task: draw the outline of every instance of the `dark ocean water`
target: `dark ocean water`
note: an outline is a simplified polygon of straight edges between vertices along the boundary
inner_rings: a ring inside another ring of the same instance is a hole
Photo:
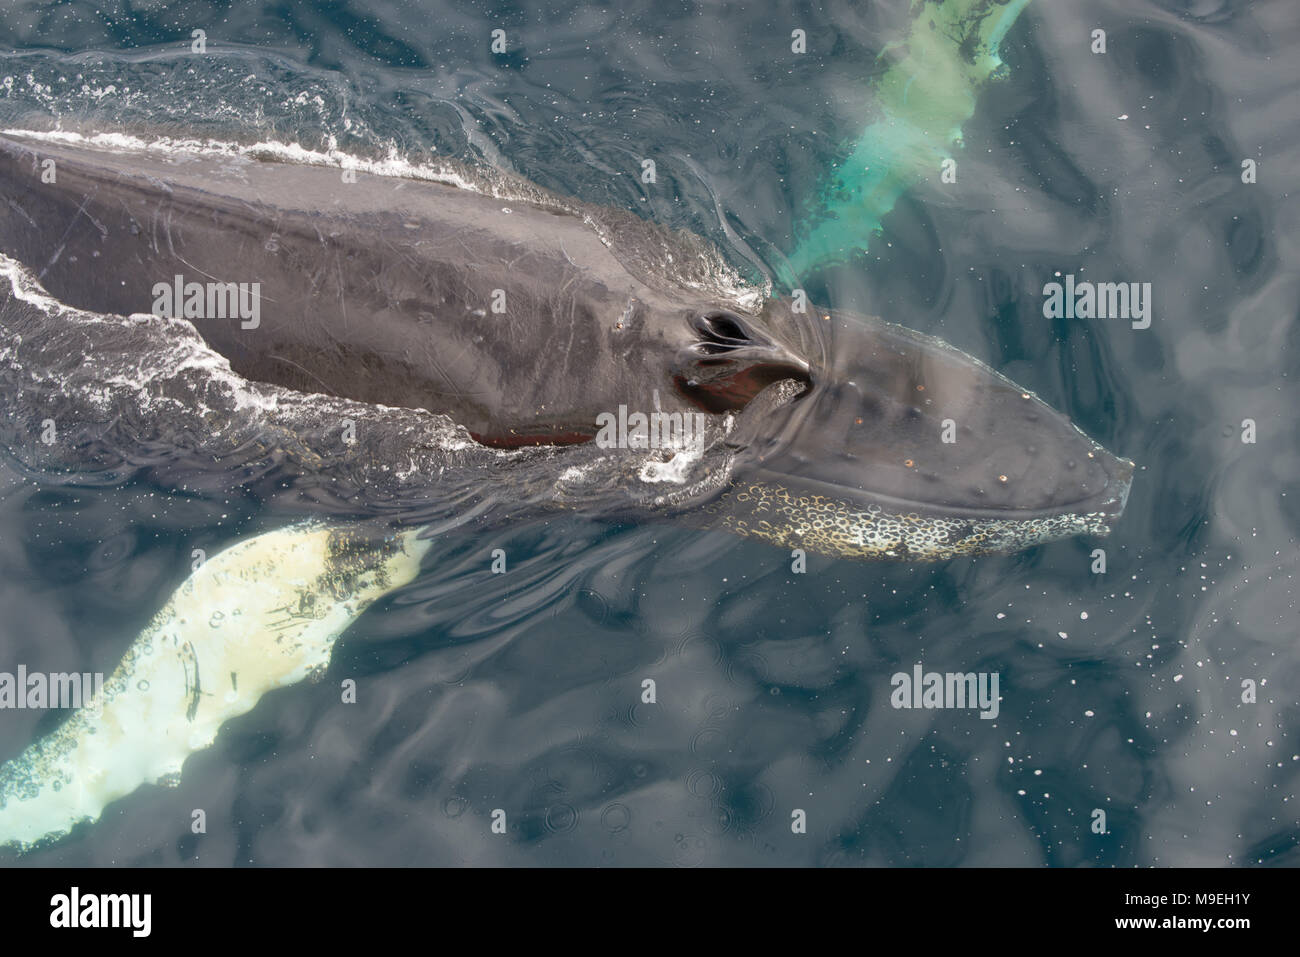
[[[853,563],[810,556],[806,575],[791,574],[788,553],[718,533],[551,518],[482,535],[464,529],[441,538],[417,581],[374,606],[339,644],[325,680],[273,692],[188,762],[179,788],[146,786],[58,845],[20,859],[34,864],[517,864],[1232,865],[1300,863],[1300,663],[1296,618],[1299,519],[1300,209],[1291,189],[1300,173],[1300,19],[1293,3],[1033,1],[1002,47],[1009,76],[987,88],[965,133],[960,191],[918,186],[899,203],[868,257],[821,274],[816,298],[938,335],[1033,390],[1108,448],[1139,463],[1127,511],[1110,539],[1064,541],[1020,553],[928,565]],[[224,3],[14,0],[0,14],[0,125],[277,141],[418,161],[434,152],[515,171],[549,188],[707,235],[749,276],[770,272],[816,184],[870,120],[876,57],[907,20],[907,4],[486,4],[419,2]],[[0,669],[107,671],[188,571],[191,547],[215,548],[286,521],[226,474],[182,495],[128,470],[32,478],[0,458]],[[1003,700],[997,721],[966,711],[894,710],[889,677],[920,662],[929,670],[999,672]],[[1153,323],[1043,318],[1043,286],[1058,273],[1153,284]],[[0,760],[15,756],[58,718],[1,711]],[[786,55],[792,25],[808,30],[810,53],[792,63]],[[358,704],[338,704],[339,681],[358,679]],[[492,548],[512,556],[507,575],[488,574]],[[640,159],[657,156],[658,184],[640,183]],[[1107,55],[1089,53],[1089,32],[1107,30]],[[512,39],[505,57],[487,49],[496,28]],[[190,834],[191,809],[207,811],[207,834]],[[658,704],[640,703],[642,679],[657,681]],[[206,30],[208,54],[190,54],[192,30]],[[495,808],[507,810],[506,835],[488,829]],[[1241,183],[1242,160],[1258,163],[1258,182]],[[793,809],[807,812],[807,834],[791,833]],[[1108,834],[1091,832],[1095,809],[1105,810]],[[1090,570],[1097,547],[1106,549],[1106,574]],[[1256,422],[1256,442],[1241,441],[1243,419]]]

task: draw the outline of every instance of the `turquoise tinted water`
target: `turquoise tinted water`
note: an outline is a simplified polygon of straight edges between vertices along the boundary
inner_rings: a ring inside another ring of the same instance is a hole
[[[420,580],[373,608],[339,646],[326,679],[274,693],[188,762],[180,788],[145,787],[60,845],[23,858],[29,863],[384,864],[916,864],[1091,865],[1296,863],[1300,659],[1295,622],[1300,445],[1295,424],[1298,130],[1293,108],[1300,30],[1290,4],[1032,2],[1002,45],[1009,76],[987,87],[965,129],[955,185],[926,179],[899,199],[869,255],[806,277],[813,299],[933,332],[1033,390],[1109,448],[1139,463],[1129,507],[1113,536],[931,566],[860,564],[810,557],[806,575],[791,574],[788,554],[719,534],[553,518],[485,535],[462,529],[440,541]],[[547,187],[707,235],[751,278],[777,274],[811,198],[872,118],[879,52],[907,26],[907,4],[759,9],[725,4],[119,3],[12,2],[0,17],[3,126],[163,132],[425,159],[432,152],[512,169]],[[185,493],[152,485],[148,465],[63,475],[25,474],[6,456],[0,468],[0,668],[108,670],[189,568],[191,547],[213,549],[286,520],[258,500],[241,471],[196,476]],[[1043,318],[1043,286],[1060,275],[1153,284],[1153,324],[1143,331],[1119,320]],[[927,670],[998,672],[1001,714],[892,709],[889,677],[922,661]],[[0,758],[10,758],[51,727],[57,716],[0,711]],[[359,703],[339,706],[338,682],[358,679]],[[508,575],[487,574],[492,548],[512,556]],[[791,29],[807,30],[808,53],[790,54]],[[189,833],[193,808],[207,811],[207,834]],[[657,680],[658,704],[639,702],[645,677]],[[494,808],[507,809],[508,833],[489,832]],[[206,30],[207,54],[190,54],[192,30]],[[490,53],[492,30],[506,30],[508,53]],[[1088,49],[1096,27],[1107,30],[1106,54]],[[807,834],[791,833],[792,810],[807,812]],[[644,158],[656,159],[657,183],[640,181]],[[1257,183],[1241,182],[1242,160],[1257,161]],[[1091,573],[1096,547],[1106,549],[1107,573]],[[1091,833],[1095,809],[1105,810],[1108,834]],[[1256,442],[1241,442],[1243,419],[1255,420]]]

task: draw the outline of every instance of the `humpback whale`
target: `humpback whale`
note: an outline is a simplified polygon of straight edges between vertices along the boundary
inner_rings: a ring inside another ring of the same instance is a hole
[[[371,601],[416,577],[420,558],[441,528],[538,509],[574,508],[602,516],[658,517],[842,558],[931,560],[1018,549],[1078,534],[1106,534],[1125,507],[1134,464],[1110,453],[1030,392],[940,340],[877,319],[829,312],[741,284],[710,245],[623,212],[590,206],[507,176],[445,164],[413,178],[367,163],[290,162],[286,151],[223,145],[174,148],[124,138],[7,131],[0,138],[0,436],[13,457],[36,468],[89,457],[130,457],[136,447],[162,448],[179,475],[251,448],[330,480],[333,499],[378,502],[393,521],[350,528],[311,522],[252,538],[211,557],[166,603],[106,684],[103,699],[0,769],[0,846],[56,838],[146,781],[174,780],[186,755],[210,744],[223,721],[252,707],[263,692],[319,671],[340,633]],[[51,422],[72,439],[43,445],[36,437]],[[673,427],[698,422],[692,443],[676,442]],[[618,442],[603,441],[607,422],[618,421]]]
[[[482,449],[545,448],[558,465],[567,448],[593,445],[602,415],[703,416],[714,458],[661,448],[620,487],[630,505],[658,504],[686,521],[836,556],[918,560],[1009,550],[1080,533],[1105,534],[1125,503],[1134,465],[1109,453],[1031,393],[941,341],[886,322],[799,308],[796,300],[719,289],[720,260],[703,244],[625,213],[599,209],[509,181],[463,185],[366,174],[343,177],[337,168],[269,161],[255,154],[107,149],[10,134],[0,140],[0,253],[25,266],[55,301],[100,315],[164,315],[188,326],[243,379],[293,391],[443,415]],[[240,302],[257,305],[257,316],[238,316]]]

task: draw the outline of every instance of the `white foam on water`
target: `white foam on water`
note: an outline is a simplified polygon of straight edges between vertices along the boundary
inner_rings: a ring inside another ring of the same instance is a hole
[[[69,131],[33,131],[21,129],[3,129],[0,134],[34,140],[123,152],[141,152],[165,155],[187,154],[272,159],[286,163],[343,168],[378,176],[432,181],[480,193],[504,196],[485,189],[483,183],[475,182],[448,164],[415,163],[398,155],[395,148],[391,148],[387,157],[380,160],[362,158],[338,149],[334,138],[330,137],[330,147],[324,151],[307,148],[298,143],[267,140],[248,145],[232,141],[161,136],[153,139],[145,139],[134,135],[115,132],[86,135]]]
[[[251,413],[270,421],[304,411],[335,413],[340,419],[403,416],[412,446],[421,445],[453,453],[477,446],[463,427],[454,424],[448,417],[421,409],[398,408],[324,395],[304,393],[273,385],[249,381],[233,371],[227,358],[209,347],[189,320],[140,314],[125,317],[74,308],[50,296],[26,267],[0,252],[0,275],[7,279],[14,297],[46,312],[83,325],[151,326],[149,349],[126,367],[121,360],[110,365],[92,354],[85,359],[96,373],[97,386],[84,395],[106,409],[116,401],[115,390],[130,391],[139,409],[148,413],[156,404],[173,404],[177,400],[150,387],[194,372],[202,382],[215,384],[236,413]],[[15,341],[0,344],[0,358],[16,369],[23,369]],[[414,459],[403,469],[394,469],[400,478],[415,476],[422,468]],[[194,396],[199,414],[214,411],[198,392]],[[492,450],[498,458],[511,456],[509,450]]]
[[[694,447],[678,451],[667,461],[651,458],[642,465],[638,472],[638,477],[644,482],[652,484],[669,483],[683,485],[691,480],[695,467],[701,462],[706,447],[702,443],[698,448]]]

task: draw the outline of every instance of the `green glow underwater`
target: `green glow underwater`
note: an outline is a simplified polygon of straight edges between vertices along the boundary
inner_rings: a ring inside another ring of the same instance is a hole
[[[1000,44],[1030,0],[917,0],[913,3],[911,26],[906,37],[887,46],[879,56],[890,64],[874,88],[876,116],[820,189],[795,232],[797,243],[778,279],[793,289],[802,285],[803,278],[825,266],[844,262],[867,250],[872,238],[881,232],[883,220],[903,193],[927,176],[939,176],[943,165],[962,144],[962,126],[973,116],[978,96],[984,84],[1004,71],[998,52]]]

